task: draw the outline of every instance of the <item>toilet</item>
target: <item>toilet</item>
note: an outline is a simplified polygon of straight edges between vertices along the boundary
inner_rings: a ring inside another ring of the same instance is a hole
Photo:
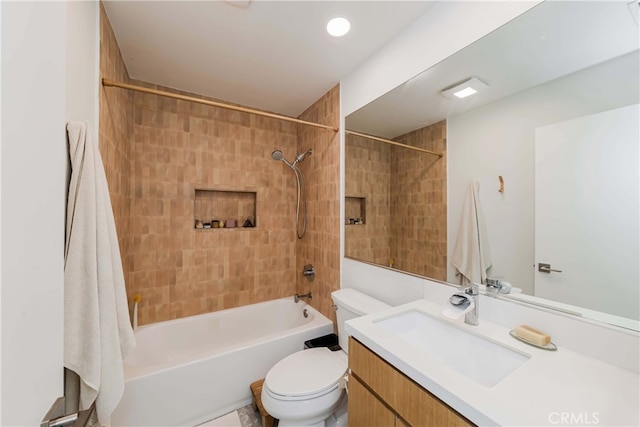
[[[274,365],[267,374],[264,382],[261,396],[262,404],[268,413],[279,420],[279,426],[347,426],[347,397],[345,391],[348,366],[348,337],[344,330],[345,321],[389,308],[387,304],[352,289],[342,289],[332,293],[332,298],[337,309],[337,316],[339,343],[342,350],[333,351],[325,347],[307,349],[291,354]]]

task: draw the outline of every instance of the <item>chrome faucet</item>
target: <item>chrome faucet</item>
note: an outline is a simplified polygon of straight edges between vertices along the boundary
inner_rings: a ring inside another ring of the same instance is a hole
[[[473,284],[465,288],[462,288],[460,292],[455,293],[442,305],[442,314],[451,319],[459,319],[464,313],[465,317],[465,323],[474,326],[478,325],[478,306],[479,284]]]
[[[486,289],[488,293],[494,294],[498,294],[502,288],[502,283],[501,285],[500,279],[493,279],[487,278],[486,281]]]
[[[486,286],[487,294],[495,296],[498,294],[507,294],[511,292],[512,286],[509,282],[504,281],[499,278],[492,279],[487,277],[486,282]]]
[[[294,302],[297,303],[298,303],[300,299],[306,299],[311,300],[312,298],[312,294],[313,293],[309,292],[306,294],[300,295],[296,293],[294,296]]]
[[[473,284],[468,287],[464,289],[464,293],[469,296],[474,305],[472,309],[465,314],[465,323],[470,325],[477,326],[479,322],[478,312],[479,300],[478,296],[479,294],[479,288],[478,284]]]

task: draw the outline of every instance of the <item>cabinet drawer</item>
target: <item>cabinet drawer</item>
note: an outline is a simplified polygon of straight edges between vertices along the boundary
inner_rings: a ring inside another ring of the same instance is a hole
[[[349,344],[349,366],[353,375],[359,379],[378,395],[385,403],[396,411],[410,426],[469,426],[474,425],[443,402],[407,377],[355,339],[351,337]]]

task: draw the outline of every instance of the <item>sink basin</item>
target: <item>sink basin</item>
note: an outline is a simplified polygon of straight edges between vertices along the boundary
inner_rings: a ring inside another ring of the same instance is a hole
[[[375,322],[377,326],[391,333],[402,340],[414,346],[463,375],[486,387],[490,387],[495,385],[528,360],[529,356],[478,336],[449,323],[418,311],[410,311],[402,314]]]

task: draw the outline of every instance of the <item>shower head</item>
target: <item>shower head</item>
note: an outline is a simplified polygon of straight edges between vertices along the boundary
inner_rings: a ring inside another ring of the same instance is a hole
[[[295,161],[293,165],[285,159],[281,150],[276,150],[272,152],[272,159],[277,161],[281,161],[287,165],[289,167],[295,170]]]
[[[314,150],[310,149],[305,152],[298,154],[295,159],[293,163],[293,167],[294,166],[298,163],[304,160],[305,158],[313,153],[313,151]]]

